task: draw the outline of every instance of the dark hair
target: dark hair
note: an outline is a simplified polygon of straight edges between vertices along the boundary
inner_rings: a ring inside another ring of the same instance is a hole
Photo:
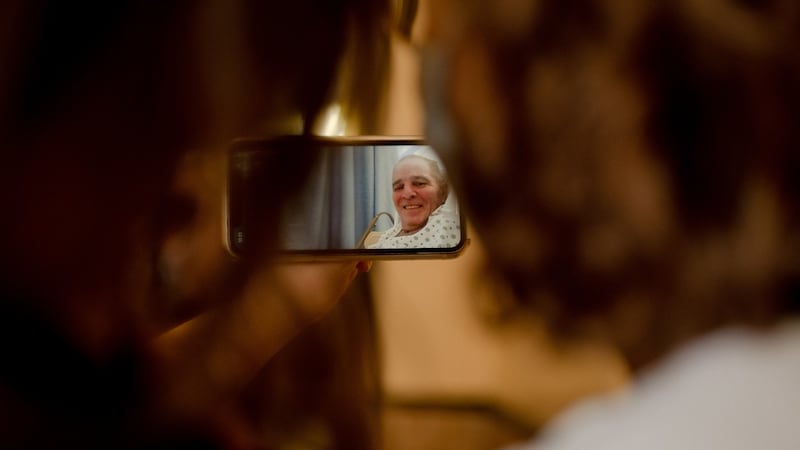
[[[466,68],[458,64],[481,63],[490,88],[460,89],[456,81],[450,91],[463,153],[446,161],[462,199],[488,247],[488,260],[521,304],[543,312],[556,332],[571,334],[586,330],[587,323],[606,323],[611,335],[631,332],[629,356],[643,362],[685,338],[726,322],[766,322],[796,308],[798,211],[800,188],[800,121],[800,12],[793,1],[691,1],[618,4],[588,0],[539,2],[526,19],[516,16],[512,28],[492,5],[471,4],[474,17],[462,46],[456,50],[451,79],[465,78]],[[481,113],[460,108],[467,96],[482,94],[492,99],[480,107],[501,118],[495,130],[475,129]],[[749,239],[751,247],[744,251],[742,241]],[[759,225],[766,236],[755,237]],[[735,259],[752,255],[747,263]]]
[[[159,377],[161,368],[152,356],[159,309],[176,308],[159,295],[165,288],[159,260],[165,236],[191,221],[195,199],[175,198],[174,180],[179,162],[190,151],[212,147],[222,152],[231,139],[245,135],[284,133],[286,122],[301,117],[304,132],[309,132],[322,108],[341,90],[356,112],[374,114],[387,73],[389,0],[299,0],[268,2],[255,0],[70,2],[9,0],[0,6],[0,177],[0,201],[5,213],[0,225],[0,308],[3,320],[1,345],[8,357],[0,373],[4,402],[3,446],[18,448],[76,447],[81,448],[210,448],[231,439],[234,427],[218,423],[217,411],[187,411],[185,417],[163,406],[165,385]],[[203,281],[204,310],[234,300],[252,266],[224,261],[213,267],[221,273]],[[354,435],[351,441],[370,438],[361,410],[323,418],[335,433]],[[353,74],[337,86],[344,60]],[[344,387],[366,390],[357,380]],[[362,344],[368,340],[353,337],[346,341]],[[366,96],[356,98],[352,83]],[[298,422],[309,417],[291,417]]]

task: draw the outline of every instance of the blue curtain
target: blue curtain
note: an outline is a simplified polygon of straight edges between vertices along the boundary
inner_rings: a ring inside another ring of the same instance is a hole
[[[420,148],[419,146],[358,146],[342,148],[325,152],[314,170],[307,187],[291,202],[283,223],[283,242],[287,249],[342,249],[355,248],[372,218],[382,211],[395,216],[391,195],[391,173],[394,163],[405,154]],[[384,216],[377,221],[375,230],[380,231],[390,228],[391,222]]]

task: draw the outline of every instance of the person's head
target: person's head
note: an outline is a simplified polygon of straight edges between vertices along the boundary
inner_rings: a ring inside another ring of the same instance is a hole
[[[290,132],[308,132],[321,109],[333,94],[339,65],[349,45],[353,58],[377,59],[352,70],[371,78],[381,66],[374,48],[389,32],[383,29],[388,3],[361,0],[268,2],[213,1],[160,3],[128,1],[76,5],[53,1],[15,1],[3,3],[0,52],[0,199],[4,217],[0,226],[0,294],[12,291],[37,300],[35,308],[53,312],[58,321],[73,321],[78,334],[97,328],[97,334],[126,334],[126,325],[160,305],[155,295],[165,283],[157,265],[164,236],[184,224],[193,209],[172,196],[171,189],[178,161],[191,150],[214,148],[220,152],[235,137]],[[286,129],[286,124],[302,123],[302,129]],[[102,340],[113,347],[114,338]]]
[[[392,174],[392,182],[393,202],[398,213],[403,231],[408,232],[415,232],[426,225],[429,217],[434,211],[446,201],[448,193],[448,187],[446,179],[435,161],[418,155],[411,155],[400,159],[395,165]]]
[[[448,57],[447,62],[430,60],[428,81],[443,81],[439,87],[428,85],[429,135],[441,137],[431,144],[441,149],[451,178],[488,249],[487,259],[522,304],[542,312],[555,330],[568,333],[600,328],[618,342],[633,361],[640,364],[685,339],[724,323],[767,321],[797,306],[797,234],[800,230],[800,133],[796,124],[800,122],[800,10],[794,0],[758,2],[697,0],[640,2],[564,1],[532,2],[463,2],[461,14],[446,17],[453,22],[435,49]],[[443,113],[442,104],[451,109],[449,118]],[[453,135],[443,133],[452,124]]]

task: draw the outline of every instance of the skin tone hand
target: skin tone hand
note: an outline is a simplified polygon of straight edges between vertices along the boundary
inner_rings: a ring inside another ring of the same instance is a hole
[[[183,176],[176,181],[175,192],[196,203],[196,212],[192,222],[181,227],[164,239],[161,262],[172,290],[181,298],[197,298],[205,290],[224,292],[229,298],[217,299],[215,293],[207,304],[216,306],[161,334],[151,342],[159,373],[155,376],[154,396],[159,402],[154,409],[167,417],[197,417],[231,403],[273,356],[306,325],[321,318],[335,306],[357,274],[369,270],[369,263],[352,261],[346,262],[277,264],[264,260],[244,270],[251,273],[238,289],[232,288],[236,281],[214,280],[215,274],[226,272],[224,249],[207,245],[221,233],[219,198],[225,177],[220,170],[220,152],[210,151],[186,160],[180,172]]]
[[[298,263],[270,265],[251,278],[238,298],[220,308],[203,314],[166,332],[156,340],[154,350],[164,367],[165,386],[162,409],[186,418],[201,411],[207,411],[233,400],[271,357],[305,326],[325,315],[338,301],[359,272],[368,271],[370,266],[368,262],[333,262],[329,263]]]

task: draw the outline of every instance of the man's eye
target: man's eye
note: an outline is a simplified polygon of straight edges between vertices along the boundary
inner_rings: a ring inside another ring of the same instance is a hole
[[[418,181],[413,183],[415,187],[422,187],[427,185],[429,183],[422,181]]]
[[[403,185],[395,185],[393,188],[394,191],[398,191],[403,189]]]

